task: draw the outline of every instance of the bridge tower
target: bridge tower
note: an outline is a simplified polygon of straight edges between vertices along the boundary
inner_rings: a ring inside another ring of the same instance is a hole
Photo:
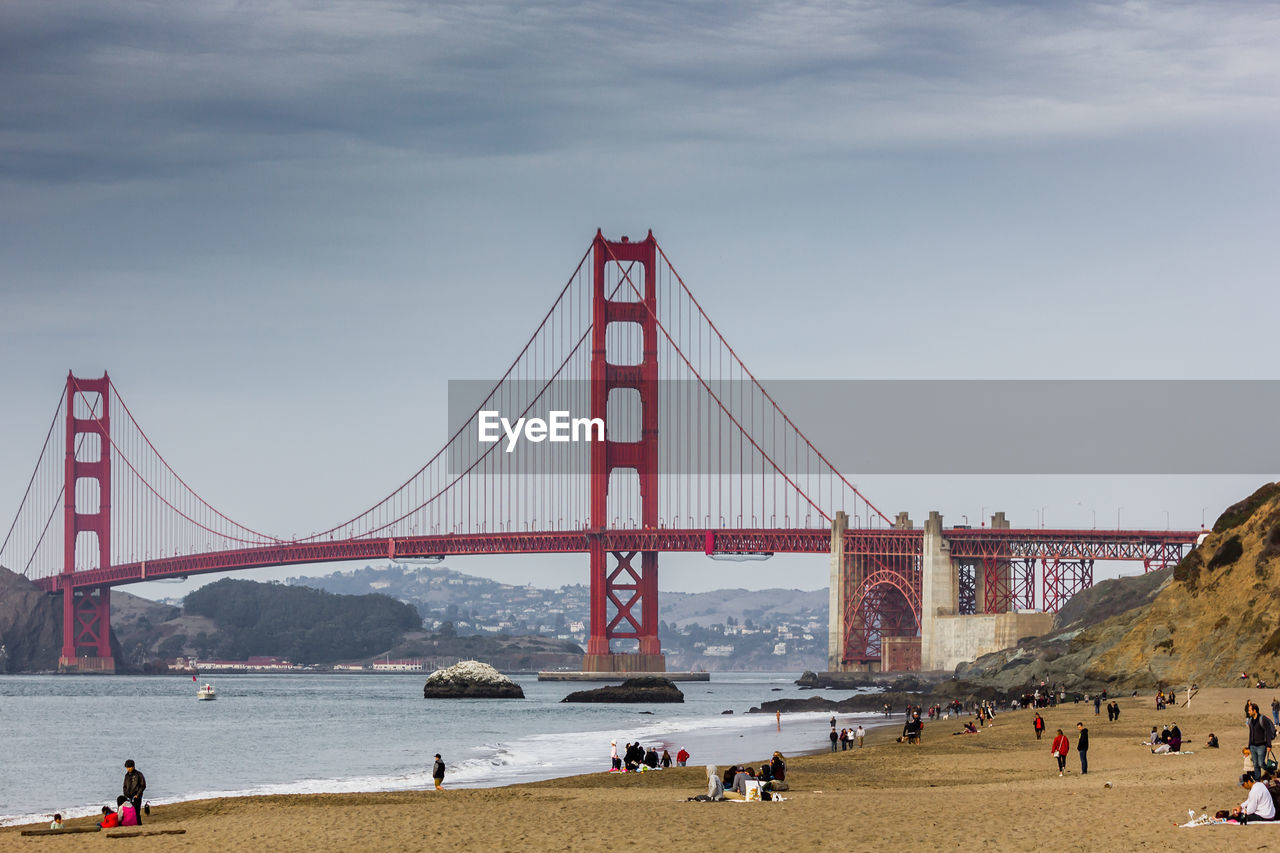
[[[658,389],[656,274],[657,245],[651,231],[643,242],[607,241],[598,229],[593,245],[593,314],[590,392],[592,418],[602,418],[608,430],[608,404],[611,391],[628,388],[638,393],[641,421],[638,441],[622,442],[609,439],[592,443],[590,473],[590,632],[582,670],[602,672],[665,672],[658,630],[658,551],[624,552],[607,550],[604,533],[609,526],[608,501],[614,471],[633,469],[638,477],[642,528],[655,529],[658,525]],[[630,323],[640,327],[643,353],[639,364],[610,363],[607,351],[608,328],[613,323]],[[613,639],[638,641],[637,652],[616,653],[610,648]],[[611,275],[623,279],[617,293],[639,299],[612,299],[605,286]]]
[[[100,379],[81,379],[68,372],[66,388],[66,434],[64,476],[64,550],[63,571],[59,582],[63,595],[63,638],[59,671],[114,672],[115,667],[110,644],[110,588],[106,586],[77,587],[73,582],[80,534],[93,534],[97,552],[96,569],[111,566],[111,488],[110,383],[106,372]]]

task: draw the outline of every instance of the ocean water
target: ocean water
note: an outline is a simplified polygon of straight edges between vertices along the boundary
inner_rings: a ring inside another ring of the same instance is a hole
[[[447,764],[446,787],[483,787],[609,770],[610,740],[634,741],[663,750],[689,749],[691,766],[765,759],[775,748],[789,755],[827,748],[829,713],[784,714],[779,732],[773,715],[745,715],[748,708],[771,699],[814,695],[794,686],[795,673],[714,673],[710,682],[680,682],[684,704],[626,705],[563,704],[560,700],[570,692],[600,685],[537,681],[534,675],[513,675],[526,692],[524,700],[423,700],[424,674],[345,674],[221,675],[209,679],[219,691],[215,702],[196,701],[194,682],[185,677],[0,676],[0,723],[8,769],[0,777],[0,825],[48,820],[53,811],[72,817],[96,813],[120,793],[124,761],[132,757],[148,780],[147,798],[154,805],[207,797],[286,793],[385,791],[429,788],[433,754],[439,752]],[[883,723],[879,715],[840,715],[840,727]],[[822,691],[830,699],[846,698],[848,691]]]

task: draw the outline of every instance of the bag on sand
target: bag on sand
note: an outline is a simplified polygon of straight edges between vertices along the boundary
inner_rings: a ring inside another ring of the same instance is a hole
[[[1278,764],[1274,752],[1270,749],[1268,749],[1266,755],[1263,765],[1264,768],[1269,771],[1276,772]]]

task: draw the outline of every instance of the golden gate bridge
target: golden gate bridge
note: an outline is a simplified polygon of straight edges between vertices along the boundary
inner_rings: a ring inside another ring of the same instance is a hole
[[[110,640],[110,591],[112,586],[205,573],[319,562],[490,554],[586,553],[590,576],[590,632],[582,669],[597,672],[665,671],[658,633],[658,562],[663,551],[719,555],[826,554],[832,562],[832,668],[885,666],[885,640],[917,638],[915,650],[896,665],[920,666],[918,637],[925,614],[922,573],[926,531],[880,511],[816,448],[737,355],[653,238],[608,240],[599,232],[510,366],[480,395],[469,417],[457,419],[445,444],[389,495],[344,521],[306,536],[277,537],[236,520],[209,504],[167,462],[139,425],[109,374],[91,378],[69,375],[14,521],[0,546],[0,562],[63,600],[62,670],[114,671]],[[1147,570],[1175,563],[1201,531],[1013,529],[997,517],[990,528],[945,530],[961,613],[998,613],[1035,608],[1038,572],[1041,608],[1054,613],[1068,597],[1091,584],[1094,560],[1140,560]],[[480,412],[498,412],[513,419],[551,412],[585,413],[606,423],[605,440],[572,442],[526,441],[513,453],[501,442],[478,442],[475,426]]]

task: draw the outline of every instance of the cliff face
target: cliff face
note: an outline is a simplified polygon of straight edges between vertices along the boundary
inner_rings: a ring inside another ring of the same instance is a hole
[[[0,656],[0,672],[11,673],[56,670],[61,649],[61,619],[60,598],[46,595],[25,578],[0,566],[0,644],[4,649],[4,654]]]
[[[1268,484],[1221,515],[1211,534],[1174,569],[1172,582],[1133,620],[1121,639],[1091,662],[1094,674],[1142,672],[1166,683],[1222,684],[1234,680],[1243,671],[1271,682],[1280,680],[1280,521],[1280,484]]]
[[[1280,484],[1272,483],[1224,511],[1211,532],[1174,570],[1107,582],[1072,599],[1058,617],[1056,631],[1019,647],[990,655],[956,669],[958,679],[1008,687],[1061,681],[1068,689],[1114,688],[1127,689],[1184,685],[1194,682],[1204,685],[1234,683],[1242,671],[1272,683],[1280,681],[1280,543]]]

